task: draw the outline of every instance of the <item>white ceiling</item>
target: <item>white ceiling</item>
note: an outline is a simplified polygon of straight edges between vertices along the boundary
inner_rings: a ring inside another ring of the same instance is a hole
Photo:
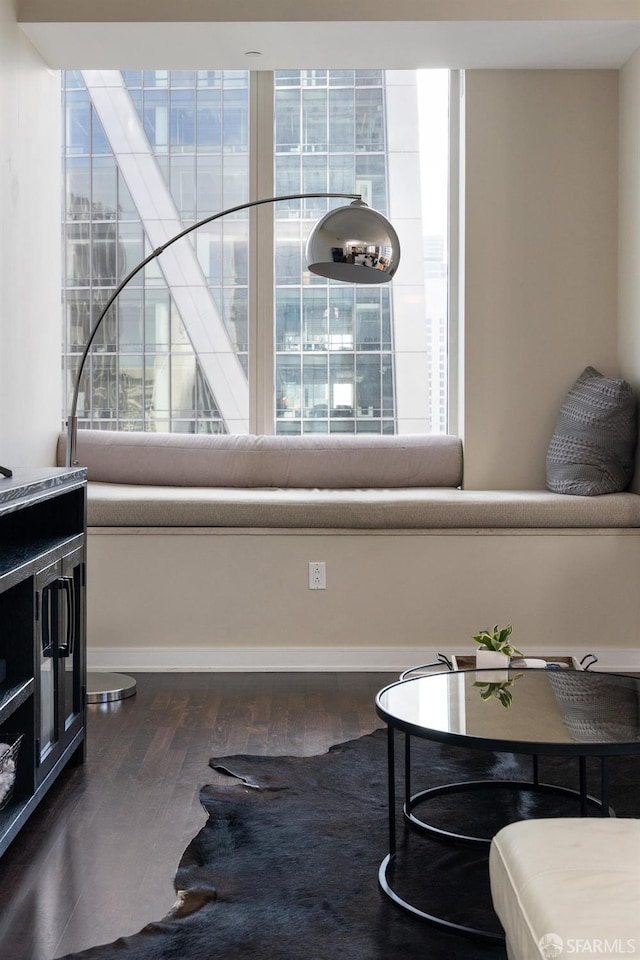
[[[51,68],[136,69],[276,69],[379,68],[393,69],[439,67],[458,68],[547,69],[620,68],[640,46],[640,19],[630,20],[397,21],[339,22],[231,22],[21,23],[22,28]],[[258,51],[260,56],[247,56],[247,51]]]

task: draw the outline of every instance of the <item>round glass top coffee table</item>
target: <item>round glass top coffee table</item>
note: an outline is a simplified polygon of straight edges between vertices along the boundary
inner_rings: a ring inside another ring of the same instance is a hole
[[[382,689],[376,698],[376,711],[388,726],[389,850],[378,871],[381,888],[397,905],[415,915],[455,931],[490,939],[501,939],[500,934],[452,922],[419,908],[393,890],[388,874],[397,854],[395,732],[405,733],[403,814],[413,827],[444,840],[488,847],[492,838],[440,829],[420,817],[416,809],[437,796],[491,788],[565,795],[578,801],[581,815],[610,816],[607,757],[640,754],[640,678],[591,671],[548,669],[523,669],[450,671],[401,680]],[[530,755],[534,761],[531,781],[473,780],[443,784],[413,794],[411,783],[411,737],[455,745],[466,749]],[[579,766],[579,790],[539,782],[538,756],[563,756],[576,758]],[[587,792],[587,757],[600,757],[600,795],[597,799]]]

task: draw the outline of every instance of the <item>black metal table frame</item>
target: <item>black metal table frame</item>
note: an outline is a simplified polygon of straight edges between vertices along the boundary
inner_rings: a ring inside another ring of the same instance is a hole
[[[376,699],[377,712],[387,725],[388,804],[389,852],[379,865],[378,878],[381,889],[396,905],[415,916],[456,933],[498,943],[504,941],[504,934],[457,923],[424,911],[396,893],[389,880],[388,873],[397,856],[397,802],[395,748],[395,731],[405,732],[404,767],[404,794],[403,813],[406,820],[413,828],[453,842],[490,846],[491,839],[456,833],[438,828],[418,818],[413,811],[434,796],[491,786],[557,794],[579,798],[580,804],[580,816],[587,816],[590,807],[599,810],[601,817],[616,816],[609,803],[608,757],[631,752],[618,744],[591,743],[564,745],[515,741],[485,740],[453,734],[439,733],[399,720],[388,714],[379,704],[379,697],[389,688],[384,688]],[[411,736],[504,753],[531,755],[533,766],[532,781],[493,780],[465,781],[440,785],[412,795],[411,776]],[[539,755],[577,757],[579,770],[579,790],[539,782]],[[589,795],[587,785],[587,758],[600,758],[600,799]],[[400,680],[390,686],[395,685],[413,680]],[[586,748],[584,753],[579,752],[580,745]]]

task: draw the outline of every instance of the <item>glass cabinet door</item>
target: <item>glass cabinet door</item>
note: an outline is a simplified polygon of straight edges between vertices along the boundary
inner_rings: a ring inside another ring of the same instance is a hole
[[[61,613],[61,642],[59,648],[59,681],[61,689],[62,724],[65,746],[80,729],[84,712],[85,691],[84,686],[84,645],[83,640],[85,628],[84,589],[85,566],[84,561],[84,550],[80,548],[65,556],[62,561],[62,581],[60,586],[63,609]]]
[[[36,764],[39,770],[39,780],[52,767],[59,754],[59,719],[57,677],[58,654],[57,647],[59,627],[58,581],[61,574],[61,565],[59,560],[39,572],[36,579],[36,688],[37,692],[36,715]]]
[[[84,669],[83,650],[84,620],[84,551],[79,547],[40,571],[36,578],[36,726],[37,734],[36,751],[37,781],[41,781],[53,767],[66,747],[82,726],[84,710]]]

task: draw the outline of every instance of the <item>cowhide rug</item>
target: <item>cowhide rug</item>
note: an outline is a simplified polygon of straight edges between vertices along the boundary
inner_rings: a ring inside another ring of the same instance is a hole
[[[368,736],[332,747],[325,755],[304,758],[290,757],[238,756],[212,759],[209,765],[228,774],[222,783],[203,787],[200,798],[210,818],[183,855],[175,880],[178,899],[171,913],[134,935],[72,955],[77,960],[248,960],[452,960],[504,960],[503,945],[471,939],[437,928],[398,909],[379,889],[377,873],[388,846],[386,732],[379,730]],[[399,818],[399,861],[393,877],[398,889],[424,909],[459,923],[499,929],[490,903],[486,851],[431,839],[407,826]],[[492,832],[505,822],[540,815],[579,815],[574,800],[537,799],[529,793],[482,789],[446,796],[421,807],[421,816],[444,828],[474,833]],[[458,749],[414,739],[414,790],[451,781],[489,777],[529,778],[530,759]],[[623,758],[611,760],[611,799],[619,815],[637,816],[637,759]],[[541,780],[575,787],[578,763],[561,758],[541,758]],[[598,765],[588,767],[597,785]]]

